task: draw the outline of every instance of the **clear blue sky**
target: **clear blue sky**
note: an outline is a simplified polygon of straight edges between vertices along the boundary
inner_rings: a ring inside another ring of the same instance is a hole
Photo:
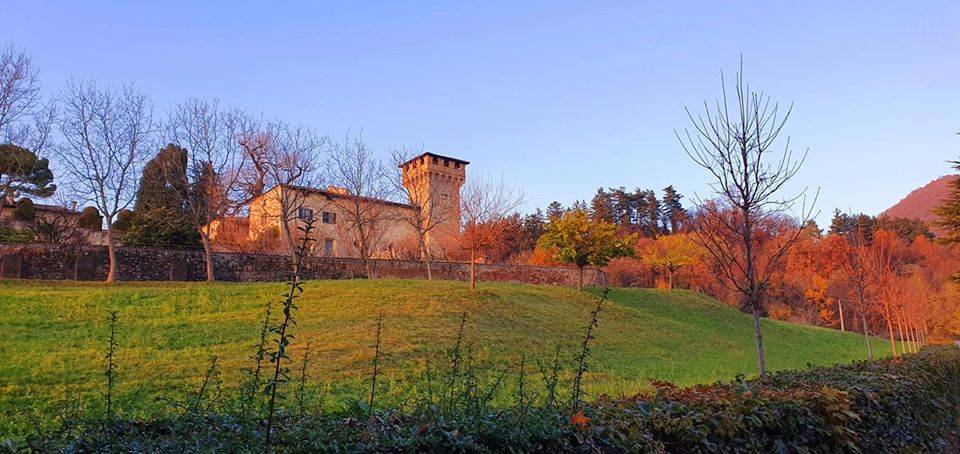
[[[68,77],[92,77],[104,83],[133,82],[163,108],[188,96],[214,97],[265,115],[303,123],[335,137],[362,128],[369,143],[384,153],[394,145],[419,146],[472,161],[470,170],[500,175],[523,186],[529,210],[555,199],[565,204],[592,196],[598,186],[660,188],[673,183],[682,193],[707,195],[707,175],[688,160],[674,137],[674,130],[688,125],[682,109],[719,95],[719,70],[734,71],[742,52],[748,81],[780,100],[796,104],[789,131],[797,148],[810,148],[808,161],[791,190],[820,187],[821,222],[837,206],[876,214],[916,187],[950,170],[945,161],[960,156],[960,152],[960,1],[905,2],[577,2],[345,2],[305,7],[297,3],[185,2],[52,2],[5,0],[0,8],[0,39],[26,48],[40,65],[46,90],[57,92]]]

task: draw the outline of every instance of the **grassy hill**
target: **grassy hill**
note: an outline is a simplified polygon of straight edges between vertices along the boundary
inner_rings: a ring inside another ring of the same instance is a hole
[[[197,389],[213,355],[218,357],[219,378],[227,389],[241,380],[241,369],[250,365],[266,302],[274,301],[274,314],[278,314],[283,284],[123,283],[108,287],[95,283],[0,281],[0,416],[0,433],[16,433],[50,421],[60,408],[83,401],[87,411],[97,411],[101,405],[109,310],[119,311],[119,407],[123,412],[145,414],[166,405],[155,398],[182,399]],[[354,280],[307,282],[297,310],[291,358],[298,363],[310,341],[309,386],[331,406],[364,394],[370,367],[377,314],[383,312],[384,400],[399,401],[413,392],[411,382],[422,374],[427,356],[454,345],[461,314],[467,313],[465,338],[488,364],[515,365],[523,351],[532,370],[538,359],[548,359],[559,348],[565,359],[574,357],[599,291],[581,292],[559,287],[496,283],[484,283],[473,293],[463,283],[446,281]],[[705,296],[689,291],[614,289],[602,310],[586,386],[590,395],[629,393],[649,386],[650,380],[666,380],[685,385],[754,374],[755,362],[750,318]],[[775,370],[845,362],[865,358],[864,338],[848,333],[765,320],[769,369]],[[874,349],[885,353],[886,344],[874,341]]]

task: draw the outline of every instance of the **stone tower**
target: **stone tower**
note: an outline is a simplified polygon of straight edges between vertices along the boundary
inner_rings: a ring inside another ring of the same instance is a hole
[[[440,252],[444,249],[450,250],[459,233],[460,223],[460,189],[465,180],[465,172],[468,161],[426,152],[401,165],[404,185],[409,192],[410,197],[417,206],[423,207],[424,212],[422,217],[427,225],[433,224],[426,237],[427,245],[435,252]]]

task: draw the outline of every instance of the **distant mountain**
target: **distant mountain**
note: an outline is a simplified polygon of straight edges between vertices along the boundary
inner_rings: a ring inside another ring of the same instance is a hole
[[[911,192],[899,202],[883,212],[880,216],[899,217],[913,219],[919,219],[928,223],[936,220],[937,216],[933,213],[933,209],[940,205],[949,194],[951,183],[960,176],[956,175],[949,175],[938,178]],[[931,229],[936,233],[937,229],[931,225]]]

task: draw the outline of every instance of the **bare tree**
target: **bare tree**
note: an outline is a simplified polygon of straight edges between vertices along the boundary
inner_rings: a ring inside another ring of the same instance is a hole
[[[377,250],[389,222],[397,216],[384,201],[390,198],[395,192],[383,162],[376,158],[372,149],[367,146],[360,135],[352,138],[348,136],[340,143],[333,144],[330,148],[328,177],[333,185],[345,191],[340,197],[345,202],[338,205],[343,215],[338,227],[344,233],[352,237],[362,260],[368,277],[373,277],[373,272],[370,259]]]
[[[432,280],[432,274],[431,261],[433,252],[429,243],[431,234],[438,226],[442,226],[455,221],[459,213],[452,207],[445,203],[443,190],[436,185],[426,184],[418,184],[413,179],[422,177],[418,175],[411,175],[404,166],[416,155],[408,150],[402,148],[393,151],[392,156],[395,171],[392,180],[395,191],[403,195],[406,203],[410,205],[411,209],[400,211],[400,219],[414,229],[416,233],[420,258],[424,261],[428,280]]]
[[[794,159],[788,138],[780,150],[778,140],[792,110],[792,106],[783,111],[777,103],[761,92],[754,92],[743,82],[742,69],[736,76],[734,100],[728,101],[725,83],[721,77],[723,88],[722,97],[711,106],[705,102],[703,113],[696,115],[685,109],[694,131],[677,132],[677,138],[691,159],[709,172],[713,179],[711,186],[720,199],[720,203],[698,203],[700,207],[695,238],[715,260],[727,283],[742,296],[741,310],[752,313],[759,375],[766,374],[765,356],[760,320],[764,312],[764,297],[771,279],[782,265],[787,253],[800,237],[802,225],[810,218],[812,208],[801,208],[801,220],[792,232],[783,232],[779,235],[761,235],[764,225],[772,225],[776,218],[790,212],[803,194],[786,198],[779,195],[783,186],[797,174],[806,156],[806,151],[799,160]]]
[[[51,130],[57,115],[54,102],[44,103],[41,94],[41,87],[38,69],[26,52],[12,45],[8,45],[0,49],[0,144],[12,144],[26,149],[35,154],[39,159],[17,159],[6,161],[0,160],[0,198],[10,194],[14,185],[14,176],[32,175],[36,172],[46,168],[47,163],[42,158],[50,143]],[[0,203],[0,212],[4,204]]]
[[[57,244],[71,244],[80,242],[83,236],[79,227],[79,214],[76,210],[76,203],[68,200],[62,193],[57,193],[53,198],[50,209],[45,210],[43,214],[38,214],[34,220],[33,230],[38,242]]]
[[[476,288],[476,264],[480,253],[500,242],[506,224],[505,220],[508,215],[519,207],[523,199],[523,195],[517,188],[508,186],[501,180],[495,181],[487,177],[481,176],[467,180],[461,191],[461,233],[459,243],[461,248],[469,253],[469,281],[471,290]]]
[[[106,282],[114,282],[116,278],[116,266],[115,243],[113,224],[119,212],[131,204],[135,196],[141,167],[152,147],[151,141],[154,131],[153,108],[146,96],[126,86],[119,90],[101,89],[92,81],[80,82],[70,82],[60,98],[64,110],[60,127],[65,143],[60,149],[65,170],[74,181],[78,190],[98,209],[105,219],[109,264]]]
[[[177,106],[172,113],[167,126],[168,134],[171,141],[186,150],[186,169],[163,169],[167,178],[181,178],[185,179],[169,186],[184,192],[180,197],[185,203],[191,222],[199,233],[204,250],[207,282],[212,282],[214,278],[210,232],[214,221],[222,221],[234,208],[244,161],[247,155],[243,144],[256,133],[256,124],[242,111],[221,108],[218,101],[191,99]],[[164,161],[167,165],[182,166],[181,160]]]
[[[242,141],[246,160],[240,176],[239,187],[244,194],[248,203],[259,197],[261,203],[275,204],[281,236],[295,264],[298,253],[296,227],[298,212],[303,206],[308,192],[303,189],[315,186],[321,180],[321,151],[328,141],[326,137],[318,136],[309,128],[291,125],[281,121],[269,123],[261,132],[254,134]]]

